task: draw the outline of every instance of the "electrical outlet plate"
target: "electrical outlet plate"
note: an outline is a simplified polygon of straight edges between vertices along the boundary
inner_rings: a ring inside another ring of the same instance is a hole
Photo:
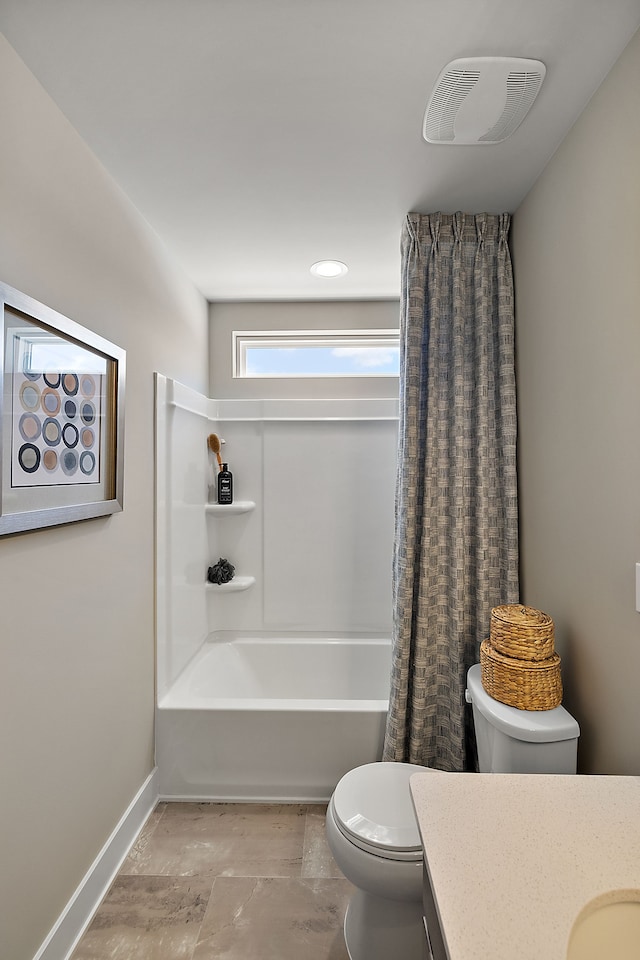
[[[640,613],[640,563],[636,563],[636,611]]]

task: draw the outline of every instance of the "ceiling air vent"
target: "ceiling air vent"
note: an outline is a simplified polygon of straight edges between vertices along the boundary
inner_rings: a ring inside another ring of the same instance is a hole
[[[459,58],[449,63],[442,71],[435,85],[425,112],[423,131],[424,139],[431,143],[460,144],[487,144],[502,142],[515,131],[531,108],[545,77],[546,68],[540,61],[527,59],[498,57]]]

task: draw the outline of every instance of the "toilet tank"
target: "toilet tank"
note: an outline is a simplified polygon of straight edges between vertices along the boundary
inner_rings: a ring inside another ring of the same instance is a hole
[[[562,706],[547,711],[526,711],[503,704],[489,696],[482,685],[480,664],[476,664],[468,670],[466,698],[472,705],[480,773],[523,773],[572,774],[576,773],[579,724]]]

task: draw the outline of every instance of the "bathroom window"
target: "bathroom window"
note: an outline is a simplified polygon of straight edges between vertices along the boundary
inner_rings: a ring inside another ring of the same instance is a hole
[[[399,331],[395,329],[377,329],[373,330],[343,330],[233,331],[233,378],[340,377],[397,377],[399,373]]]

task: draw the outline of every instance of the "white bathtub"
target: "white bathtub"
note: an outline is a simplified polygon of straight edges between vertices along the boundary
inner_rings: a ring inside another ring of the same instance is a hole
[[[160,781],[160,796],[167,799],[197,799],[275,801],[327,801],[341,776],[355,766],[380,759],[388,704],[391,651],[390,639],[376,636],[349,636],[340,638],[314,635],[290,637],[222,632],[211,636],[158,705],[156,724],[156,757]]]

